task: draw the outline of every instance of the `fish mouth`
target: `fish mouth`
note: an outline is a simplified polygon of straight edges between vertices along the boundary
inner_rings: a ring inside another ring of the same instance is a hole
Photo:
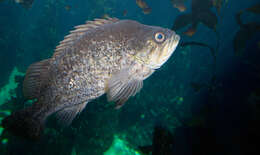
[[[180,40],[180,36],[177,34],[175,32],[169,41],[169,43],[168,43],[170,47],[172,47],[174,50],[176,48]]]

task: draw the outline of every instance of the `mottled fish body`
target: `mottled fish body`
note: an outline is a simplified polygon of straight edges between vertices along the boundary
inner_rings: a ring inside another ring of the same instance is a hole
[[[186,8],[185,4],[187,0],[171,0],[171,1],[173,5],[173,7],[177,8],[180,12],[182,12],[186,11],[187,8]]]
[[[135,95],[143,87],[143,80],[149,77],[155,70],[159,68],[166,62],[173,52],[178,44],[180,37],[173,31],[159,27],[144,25],[132,20],[119,20],[115,18],[110,18],[106,19],[96,19],[85,24],[77,26],[57,47],[52,57],[31,65],[28,69],[25,77],[23,89],[26,99],[37,99],[37,103],[33,104],[32,106],[19,111],[15,112],[10,116],[3,120],[3,126],[18,135],[33,138],[39,137],[43,129],[44,123],[48,116],[56,112],[57,119],[65,125],[69,125],[75,117],[78,114],[85,108],[86,104],[92,100],[97,98],[106,93],[109,101],[114,101],[118,104],[116,108],[120,108],[130,97]]]

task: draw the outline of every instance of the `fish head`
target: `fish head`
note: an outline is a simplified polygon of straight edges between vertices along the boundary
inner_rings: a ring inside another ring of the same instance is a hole
[[[152,69],[157,69],[159,68],[168,60],[175,50],[179,42],[180,38],[180,36],[173,31],[168,29],[155,26],[153,26],[141,25],[137,31],[134,31],[135,40],[133,40],[135,49],[134,56],[135,59],[139,62]]]

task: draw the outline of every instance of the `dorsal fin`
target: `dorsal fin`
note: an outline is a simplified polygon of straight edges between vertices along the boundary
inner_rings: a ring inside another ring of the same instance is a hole
[[[23,84],[23,91],[25,98],[30,99],[38,98],[39,94],[40,96],[40,91],[48,84],[49,76],[49,59],[46,59],[39,62],[33,64],[29,66],[26,72],[25,78]]]
[[[92,21],[86,21],[86,23],[81,25],[75,26],[75,30],[70,31],[70,34],[64,37],[64,40],[60,42],[60,44],[56,47],[54,55],[58,55],[58,54],[71,46],[75,41],[81,37],[89,30],[93,28],[96,28],[106,24],[114,23],[118,21],[118,19],[116,18],[111,18],[109,17],[105,19],[95,19]]]

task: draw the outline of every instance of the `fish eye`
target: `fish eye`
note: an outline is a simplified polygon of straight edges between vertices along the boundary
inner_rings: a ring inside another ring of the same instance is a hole
[[[158,31],[155,35],[155,39],[156,41],[161,43],[162,42],[165,40],[165,35],[163,33],[159,32]]]

